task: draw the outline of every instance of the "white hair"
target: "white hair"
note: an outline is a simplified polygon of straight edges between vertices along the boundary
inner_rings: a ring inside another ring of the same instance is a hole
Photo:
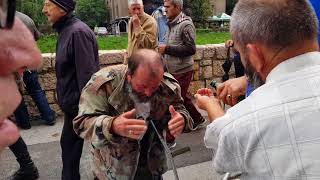
[[[143,1],[141,0],[128,0],[128,5],[131,6],[133,4],[138,4],[143,5]]]

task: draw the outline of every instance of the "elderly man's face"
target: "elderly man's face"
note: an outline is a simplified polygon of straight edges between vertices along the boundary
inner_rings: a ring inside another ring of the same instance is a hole
[[[137,15],[139,17],[141,17],[144,13],[144,9],[143,5],[139,4],[133,4],[129,6],[128,11],[128,12],[130,16]]]
[[[132,88],[133,92],[138,98],[141,101],[145,101],[152,97],[156,91],[159,87],[163,78],[164,71],[161,68],[156,76],[151,76],[150,71],[149,69],[145,67],[140,65],[137,69],[135,73],[133,75],[129,75],[128,74],[127,79]]]
[[[60,20],[62,17],[66,15],[66,12],[55,4],[49,0],[45,0],[44,5],[42,11],[47,17],[49,22],[53,24]]]
[[[172,0],[166,0],[164,3],[165,10],[167,19],[170,21],[174,20],[180,13],[181,12],[181,8],[178,6],[173,5],[171,1]]]
[[[26,69],[36,69],[40,66],[42,61],[40,52],[36,45],[32,35],[22,22],[16,18],[14,25],[11,29],[0,29],[0,97],[0,151],[5,147],[15,142],[19,135],[16,126],[6,118],[11,115],[19,104],[21,100],[21,96],[19,92],[15,81],[14,74],[21,73]]]

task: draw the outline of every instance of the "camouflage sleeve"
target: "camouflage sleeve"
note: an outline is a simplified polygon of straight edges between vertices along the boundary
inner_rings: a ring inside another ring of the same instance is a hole
[[[178,112],[184,117],[185,123],[184,132],[190,132],[192,127],[192,121],[193,121],[189,113],[186,109],[184,105],[183,104],[183,99],[181,95],[181,89],[179,85],[176,81],[171,81],[172,85],[175,86],[175,93],[173,97],[172,98],[172,104],[177,112]]]
[[[110,130],[114,117],[111,116],[109,111],[110,111],[108,103],[108,95],[104,84],[100,89],[100,84],[95,82],[92,79],[95,77],[93,77],[88,83],[83,90],[80,99],[78,116],[73,120],[74,130],[78,135],[86,140],[90,141],[92,145],[96,148],[98,148],[112,141],[113,136],[110,132]]]

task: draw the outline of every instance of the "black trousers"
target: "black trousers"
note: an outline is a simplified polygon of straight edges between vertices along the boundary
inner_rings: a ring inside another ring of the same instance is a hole
[[[77,113],[77,112],[72,113],[64,112],[64,124],[62,132],[61,137],[60,143],[62,151],[62,160],[63,164],[62,173],[62,180],[79,180],[80,178],[79,168],[80,164],[80,160],[82,152],[83,144],[83,139],[78,136],[74,131],[73,129],[73,125],[72,120],[76,117]]]
[[[11,151],[12,151],[16,158],[20,166],[21,167],[23,168],[24,167],[31,163],[32,163],[32,161],[30,155],[28,151],[27,146],[24,141],[20,136],[18,140],[13,144],[10,146],[9,147]]]

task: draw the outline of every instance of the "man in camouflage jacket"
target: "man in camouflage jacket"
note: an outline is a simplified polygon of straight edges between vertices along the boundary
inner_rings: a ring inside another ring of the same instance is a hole
[[[167,171],[165,151],[150,122],[137,118],[152,120],[160,134],[164,134],[167,128],[174,137],[180,135],[184,131],[190,131],[190,122],[191,117],[183,105],[183,100],[180,94],[180,87],[175,79],[169,73],[164,73],[162,61],[159,54],[152,50],[143,49],[138,51],[131,56],[128,65],[120,65],[103,69],[93,75],[91,79],[83,90],[80,101],[79,108],[79,114],[74,120],[74,128],[77,134],[86,140],[90,141],[94,158],[94,176],[100,180],[111,179],[123,180],[136,179],[162,179],[162,174]]]

